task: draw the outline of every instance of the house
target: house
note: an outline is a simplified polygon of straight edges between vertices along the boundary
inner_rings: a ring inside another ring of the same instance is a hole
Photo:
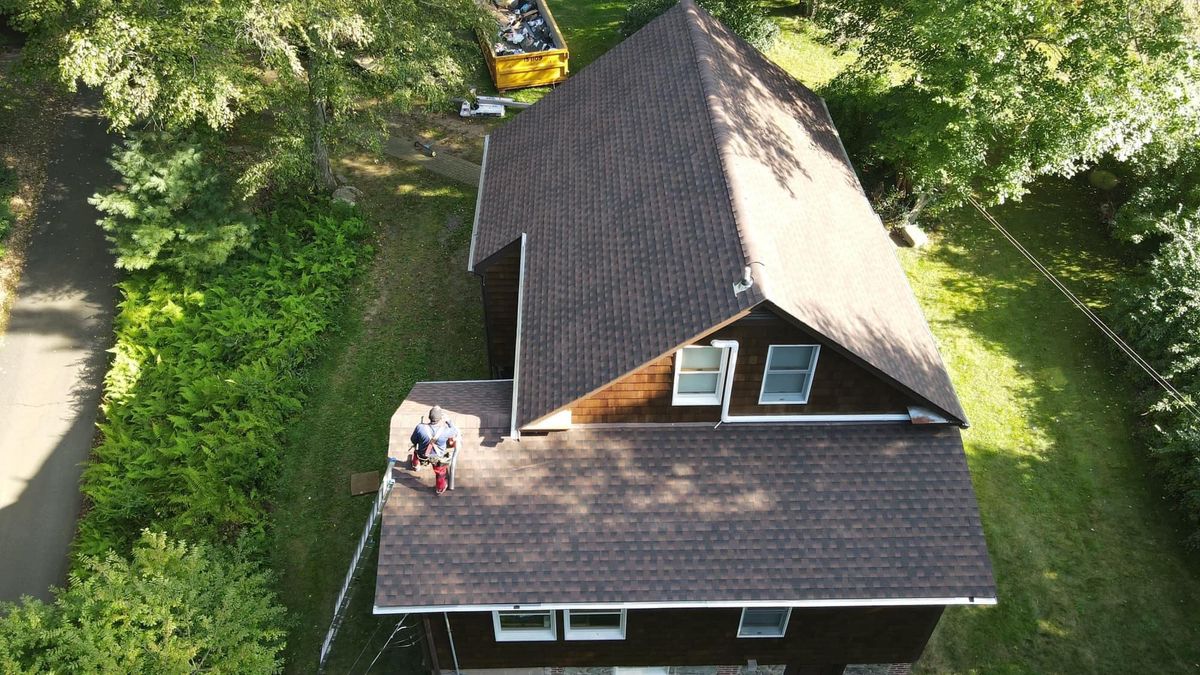
[[[392,419],[391,455],[406,460],[409,431],[434,404],[441,405],[463,433],[455,490],[435,497],[429,472],[400,472],[383,512],[373,612],[420,619],[433,670],[461,670],[615,668],[635,672],[733,673],[738,672],[841,673],[847,664],[908,663],[918,659],[946,606],[995,604],[995,587],[959,432],[968,420],[882,225],[865,197],[823,102],[692,3],[683,1],[493,134],[488,143],[468,265],[481,280],[493,380],[417,383]]]

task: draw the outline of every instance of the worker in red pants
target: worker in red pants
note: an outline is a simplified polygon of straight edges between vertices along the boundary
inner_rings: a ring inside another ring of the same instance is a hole
[[[415,427],[410,439],[414,447],[410,466],[413,471],[418,470],[422,462],[431,464],[435,477],[435,489],[437,494],[442,494],[448,487],[447,475],[451,456],[458,443],[460,434],[456,427],[446,418],[443,409],[439,406],[433,406],[428,415],[428,423],[424,420]]]

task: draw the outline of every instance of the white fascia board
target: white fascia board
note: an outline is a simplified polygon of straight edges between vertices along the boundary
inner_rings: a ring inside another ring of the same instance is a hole
[[[395,606],[373,606],[373,613],[377,615],[411,613],[503,611],[520,610],[596,610],[687,609],[701,609],[761,607],[816,608],[851,607],[914,606],[975,605],[996,605],[998,600],[994,597],[937,597],[929,598],[848,599],[744,601],[690,601],[668,602],[510,604],[506,605]]]
[[[867,423],[898,422],[911,422],[909,414],[797,414],[795,415],[739,415],[731,416],[721,424],[758,423],[827,423],[844,422]]]
[[[479,218],[480,214],[480,210],[486,173],[490,135],[485,135],[482,161],[474,215],[472,229],[468,259],[468,272],[473,272]]]
[[[520,238],[520,254],[518,284],[518,304],[517,308],[512,389],[510,419],[510,437],[519,440],[520,436],[520,431],[517,426],[518,380],[520,372],[520,362],[522,342],[522,329],[524,294],[524,279],[526,263],[527,241],[527,235],[523,232]]]

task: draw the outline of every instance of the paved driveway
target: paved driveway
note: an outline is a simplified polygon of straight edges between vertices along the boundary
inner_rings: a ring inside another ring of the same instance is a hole
[[[25,594],[49,599],[49,586],[65,583],[67,556],[81,502],[78,487],[82,463],[89,456],[110,339],[117,276],[94,210],[86,201],[96,190],[113,182],[113,173],[105,162],[113,142],[89,99],[83,96],[62,125],[62,132],[51,152],[47,181],[6,334],[0,337],[0,600],[14,600]]]

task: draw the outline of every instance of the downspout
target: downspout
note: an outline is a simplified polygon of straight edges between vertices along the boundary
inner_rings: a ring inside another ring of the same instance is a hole
[[[456,653],[456,649],[452,631],[448,617],[448,612],[443,612],[450,647],[456,675],[461,673]]]
[[[710,346],[729,350],[729,357],[727,365],[721,407],[720,424],[730,423],[763,422],[887,422],[913,421],[909,414],[890,414],[824,415],[820,414],[780,415],[730,415],[729,407],[740,343],[736,340],[725,340],[717,339],[710,342]]]
[[[717,339],[710,342],[710,346],[729,350],[729,356],[726,368],[726,380],[723,388],[720,421],[724,423],[736,421],[729,414],[729,406],[740,343],[736,340],[723,340]],[[747,265],[746,272],[748,278],[750,269]]]

